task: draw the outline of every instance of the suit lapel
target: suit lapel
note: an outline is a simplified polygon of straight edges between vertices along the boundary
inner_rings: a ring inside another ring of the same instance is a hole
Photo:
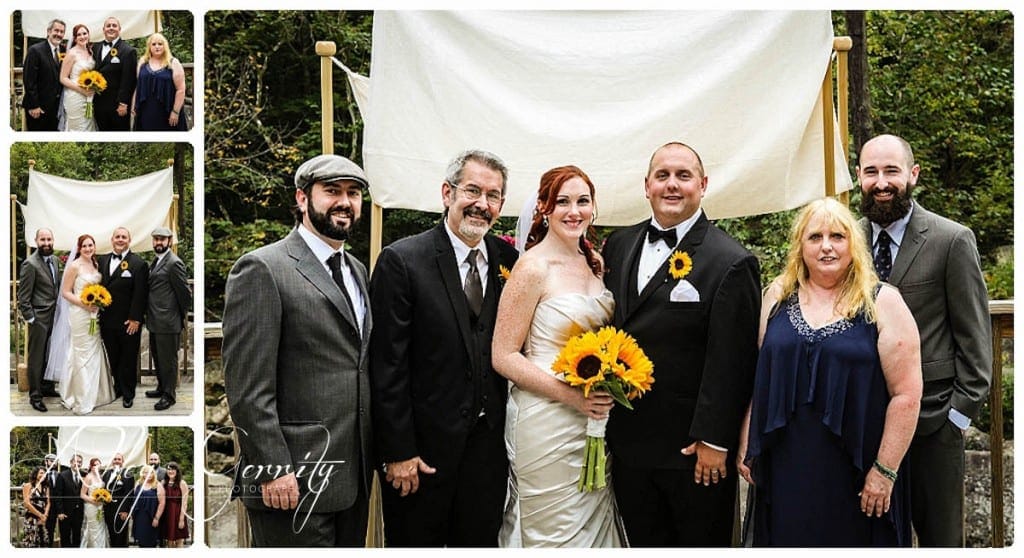
[[[316,257],[296,230],[293,230],[286,239],[289,256],[295,260],[296,270],[319,291],[323,294],[347,322],[355,328],[358,328],[358,324],[348,307],[339,288],[322,263],[318,261]]]
[[[926,217],[921,206],[916,206],[907,227],[892,268],[888,282],[898,286],[927,240],[926,234],[929,228]]]
[[[364,315],[362,336],[364,348],[367,346],[372,324],[372,312],[370,312],[368,303],[369,299],[368,290],[368,286],[363,275],[354,271],[356,268],[354,262],[356,262],[355,258],[348,253],[348,251],[343,251],[346,261],[356,282],[362,298],[365,310]]]
[[[646,226],[650,221],[648,220],[634,226],[634,230],[630,232],[632,239],[622,260],[623,267],[620,271],[618,285],[615,286],[617,292],[622,294],[621,299],[623,303],[622,315],[625,320],[637,306],[636,279],[641,250],[645,241]]]
[[[464,343],[469,355],[474,354],[471,344],[470,320],[468,307],[452,245],[443,223],[434,229],[435,263],[451,305]]]
[[[672,252],[681,251],[688,252],[692,259],[702,243],[711,224],[703,213],[681,240],[676,245]],[[670,256],[663,262],[640,294],[635,305],[630,308],[631,313],[643,306],[650,297],[662,286],[670,282],[669,267]],[[641,242],[637,243],[636,253],[634,257],[637,262],[639,261],[639,251],[643,241],[644,235],[639,235]],[[631,267],[631,273],[634,277],[638,272],[637,267]]]

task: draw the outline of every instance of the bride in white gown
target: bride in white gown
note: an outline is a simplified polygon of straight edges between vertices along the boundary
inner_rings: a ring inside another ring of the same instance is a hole
[[[593,182],[579,169],[571,166],[554,168],[542,176],[529,236],[520,228],[519,238],[527,238],[525,249],[502,292],[492,346],[494,369],[511,381],[504,435],[510,464],[509,497],[498,542],[501,547],[571,546],[576,547],[621,547],[624,541],[611,487],[610,464],[606,472],[608,488],[580,493],[577,486],[585,452],[587,419],[606,419],[614,401],[608,393],[592,391],[588,397],[553,374],[551,365],[568,338],[610,323],[615,303],[601,280],[603,263],[586,238],[595,214]]]
[[[83,480],[80,496],[84,502],[84,519],[81,538],[81,548],[106,548],[110,546],[110,537],[103,516],[103,503],[99,502],[92,497],[92,491],[98,488],[106,488],[99,471],[101,460],[95,457],[90,459],[89,466],[89,472]]]
[[[93,131],[97,130],[94,117],[86,117],[87,104],[91,103],[93,92],[87,90],[78,85],[78,78],[82,72],[94,69],[95,65],[89,46],[90,31],[84,24],[78,24],[73,29],[72,41],[73,45],[67,51],[61,65],[60,76],[61,83],[64,87],[62,104],[63,114],[59,128],[63,131]]]
[[[78,240],[76,249],[66,266],[61,286],[60,325],[55,325],[54,334],[57,338],[65,337],[57,328],[69,329],[70,349],[51,346],[51,362],[65,364],[58,388],[64,406],[76,414],[88,414],[96,407],[106,405],[115,399],[108,359],[97,326],[94,333],[90,333],[90,322],[96,309],[87,305],[80,300],[80,293],[87,285],[101,282],[101,275],[96,266],[95,255],[95,240],[90,235],[81,235]],[[61,348],[67,354],[61,355]]]

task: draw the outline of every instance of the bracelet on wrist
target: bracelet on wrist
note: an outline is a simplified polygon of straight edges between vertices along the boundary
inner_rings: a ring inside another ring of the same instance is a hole
[[[894,482],[896,481],[898,475],[896,470],[889,468],[882,464],[876,459],[873,465],[876,470],[891,481]]]

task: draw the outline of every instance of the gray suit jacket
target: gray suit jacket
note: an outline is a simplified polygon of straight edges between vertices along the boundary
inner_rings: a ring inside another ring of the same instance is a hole
[[[950,407],[971,418],[976,416],[988,393],[991,380],[991,325],[988,309],[987,291],[980,265],[980,259],[973,232],[964,226],[926,210],[916,202],[888,282],[897,287],[914,316],[920,334],[922,369],[924,384],[917,434],[932,434],[944,424]],[[871,227],[866,219],[860,219],[871,246]]]
[[[367,352],[372,315],[367,311],[361,333],[341,293],[323,264],[318,260],[295,229],[284,239],[244,255],[236,262],[227,279],[223,328],[223,363],[227,396],[240,445],[233,497],[241,497],[248,508],[263,509],[260,484],[294,471],[298,478],[300,493],[299,512],[329,513],[349,508],[355,500],[360,482],[369,495],[371,435]],[[353,271],[364,299],[368,301],[366,268],[346,252],[345,259]]]
[[[148,278],[148,288],[149,292],[147,301],[146,326],[151,333],[164,334],[176,334],[182,331],[183,323],[192,304],[188,283],[188,277],[184,263],[177,255],[169,251],[155,267],[151,267]]]
[[[19,276],[19,280],[17,288],[17,301],[19,312],[26,321],[35,319],[48,328],[52,326],[61,277],[61,267],[59,259],[53,257],[56,281],[53,277],[38,250],[24,260]]]

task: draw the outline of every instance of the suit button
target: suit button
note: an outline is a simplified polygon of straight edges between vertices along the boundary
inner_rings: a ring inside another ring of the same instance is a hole
[[[468,418],[470,413],[469,414],[469,410],[465,408],[464,408],[460,410],[461,417]]]
[[[359,407],[358,412],[358,414],[362,416],[362,415],[366,414],[364,413],[364,409],[363,407]]]

